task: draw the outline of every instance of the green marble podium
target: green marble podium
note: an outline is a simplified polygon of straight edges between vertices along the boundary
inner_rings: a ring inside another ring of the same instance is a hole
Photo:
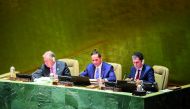
[[[43,85],[37,84],[30,82],[20,82],[5,80],[0,80],[0,109],[164,109],[164,108],[168,109],[173,107],[180,107],[181,109],[185,108],[189,106],[190,96],[190,85],[185,86],[181,89],[176,91],[162,91],[154,93],[149,94],[145,96],[134,96],[130,93],[122,92],[116,92],[84,88],[80,87],[67,87],[63,86]]]

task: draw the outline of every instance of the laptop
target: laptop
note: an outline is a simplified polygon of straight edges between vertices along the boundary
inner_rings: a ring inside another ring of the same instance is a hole
[[[58,80],[64,82],[71,82],[71,76],[58,76]]]
[[[157,92],[158,90],[158,86],[156,82],[152,83],[144,82],[143,85],[143,89],[146,91]]]
[[[108,87],[116,87],[116,82],[105,82],[105,86]]]
[[[75,76],[71,76],[71,83],[72,81],[74,85],[79,86],[86,86],[91,85],[89,78],[89,77]]]
[[[32,79],[32,75],[30,74],[22,74],[18,73],[17,72],[16,77],[18,80],[27,81],[31,81]]]
[[[136,83],[133,81],[129,81],[131,82],[122,80],[117,80],[116,86],[117,88],[121,88],[121,91],[126,92],[130,92],[131,93],[135,91],[136,89]]]

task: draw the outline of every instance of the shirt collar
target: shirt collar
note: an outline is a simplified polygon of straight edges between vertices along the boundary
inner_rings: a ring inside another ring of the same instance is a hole
[[[96,67],[96,69],[99,68],[103,67],[102,66],[102,62],[100,65]]]
[[[143,67],[143,66],[140,68],[136,70],[138,70],[142,71]]]

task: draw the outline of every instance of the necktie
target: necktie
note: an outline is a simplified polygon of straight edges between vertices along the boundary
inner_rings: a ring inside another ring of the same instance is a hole
[[[52,73],[54,75],[53,67],[50,68],[50,73]]]
[[[96,73],[95,79],[98,79],[99,77],[99,67],[98,69],[97,67],[96,71],[95,75]]]
[[[53,67],[50,67],[50,73],[53,73]]]
[[[138,80],[140,79],[140,70],[137,71],[136,80]]]

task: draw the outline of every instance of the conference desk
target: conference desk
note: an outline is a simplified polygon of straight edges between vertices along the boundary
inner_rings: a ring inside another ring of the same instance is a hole
[[[147,96],[135,96],[130,93],[122,92],[115,92],[106,90],[90,89],[82,87],[70,87],[58,85],[48,85],[38,84],[31,82],[24,82],[5,80],[0,79],[0,109],[172,109],[170,108],[182,109],[190,107],[189,103],[190,99],[190,85],[186,85],[182,87],[182,89],[174,91],[169,90],[165,90],[145,95]]]

